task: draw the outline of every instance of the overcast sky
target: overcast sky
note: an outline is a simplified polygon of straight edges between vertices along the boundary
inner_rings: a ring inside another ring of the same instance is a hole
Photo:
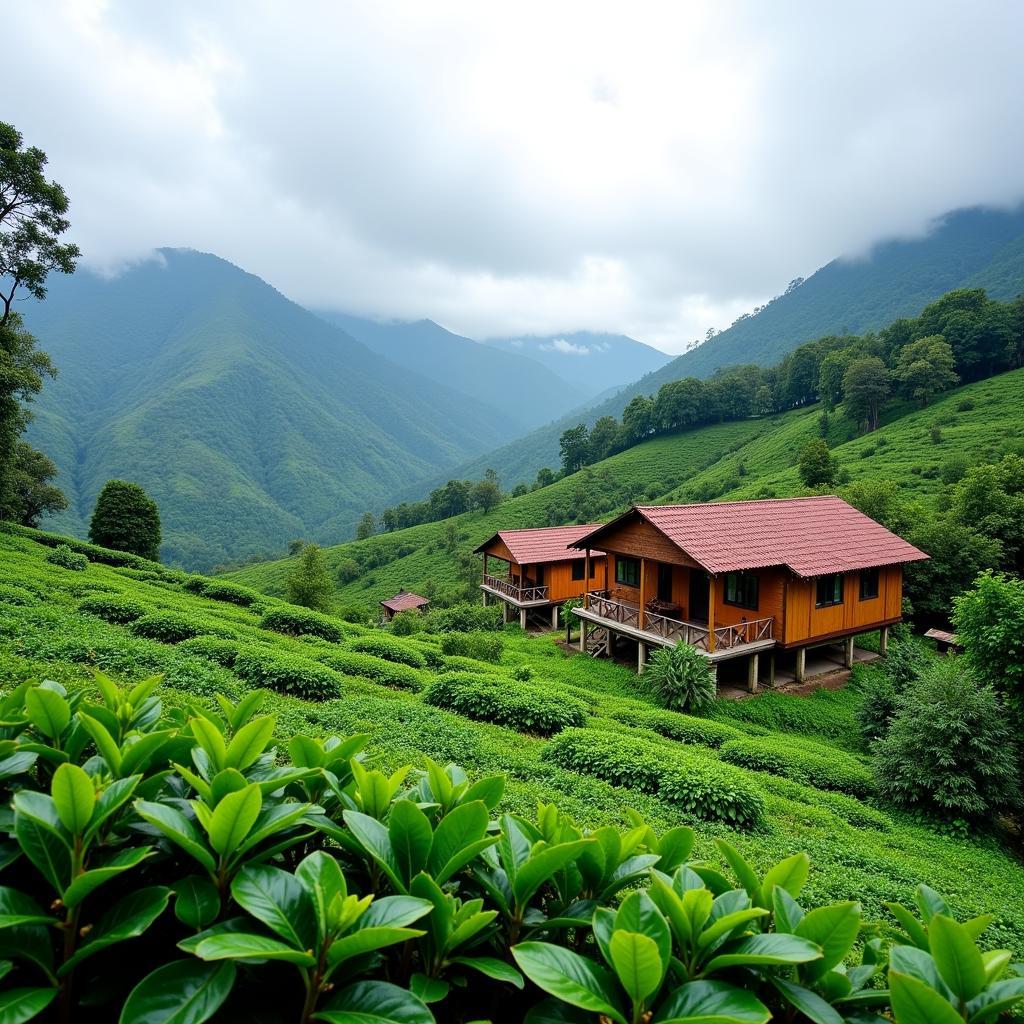
[[[923,233],[931,219],[959,205],[1010,205],[1024,199],[1024,2],[819,3],[565,3],[326,2],[30,0],[4,10],[0,114],[50,155],[52,172],[71,195],[74,233],[92,267],[115,268],[163,245],[210,250],[252,271],[303,304],[387,317],[429,317],[470,336],[591,329],[624,332],[674,352],[842,253],[862,254],[881,239]]]

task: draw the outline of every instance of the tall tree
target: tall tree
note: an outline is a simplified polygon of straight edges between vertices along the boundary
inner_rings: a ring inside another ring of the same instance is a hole
[[[802,450],[799,459],[798,470],[802,481],[807,487],[814,488],[833,485],[836,479],[838,468],[837,460],[831,454],[826,442],[821,438],[808,443]]]
[[[591,430],[589,442],[590,448],[588,461],[592,463],[600,461],[607,457],[613,452],[620,435],[619,423],[611,416],[603,416],[598,419]]]
[[[355,538],[357,540],[364,540],[374,535],[376,531],[376,521],[373,513],[368,511],[364,513],[357,524]]]
[[[924,407],[937,394],[954,386],[960,378],[955,370],[955,360],[951,347],[941,335],[932,335],[913,342],[901,349],[897,357],[893,375],[900,383],[901,389],[907,397],[919,400]]]
[[[51,460],[24,442],[20,441],[16,445],[9,486],[4,505],[0,505],[0,520],[6,519],[31,527],[38,527],[40,518],[46,513],[60,511],[66,508],[68,503],[62,492],[49,482],[56,476],[57,468]]]
[[[328,611],[334,587],[322,549],[318,545],[308,544],[302,551],[298,567],[286,580],[286,595],[289,602],[320,611]]]
[[[161,537],[160,515],[157,505],[138,484],[119,480],[110,480],[104,486],[98,496],[90,524],[89,539],[98,545],[131,553],[154,561],[158,560]]]
[[[560,455],[563,468],[566,473],[574,472],[586,464],[588,455],[589,433],[587,426],[583,423],[580,424],[563,432],[560,438]]]
[[[856,359],[848,367],[843,378],[843,394],[847,415],[856,422],[865,424],[867,431],[874,431],[878,426],[881,407],[891,393],[891,376],[880,358],[873,356]]]
[[[44,299],[46,278],[50,272],[73,273],[79,253],[77,245],[60,243],[59,237],[71,226],[67,218],[68,199],[60,185],[45,178],[46,153],[35,147],[24,148],[22,136],[12,125],[0,122],[0,508],[12,506],[18,438],[30,418],[24,404],[41,390],[44,377],[54,375],[54,368],[47,356],[36,348],[35,339],[24,328],[12,304],[21,296]]]
[[[482,509],[485,514],[489,512],[501,502],[502,494],[496,473],[490,469],[485,477],[474,486],[472,492],[472,502],[474,506]]]

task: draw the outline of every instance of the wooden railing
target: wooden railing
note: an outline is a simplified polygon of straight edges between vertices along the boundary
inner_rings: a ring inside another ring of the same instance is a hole
[[[630,604],[591,594],[588,608],[600,616],[618,623],[639,628],[639,607]]]
[[[520,587],[500,578],[484,574],[481,581],[484,585],[517,601],[526,602],[547,600],[548,590],[547,586],[536,586]]]
[[[727,626],[716,627],[715,632],[715,650],[726,650],[746,644],[773,639],[773,631],[774,619],[769,617]]]

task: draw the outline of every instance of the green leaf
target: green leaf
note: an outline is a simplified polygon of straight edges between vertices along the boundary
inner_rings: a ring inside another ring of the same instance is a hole
[[[524,989],[524,981],[520,972],[504,961],[493,957],[479,956],[460,956],[451,958],[449,962],[473,969],[492,979],[514,985],[518,989]]]
[[[967,1005],[969,1024],[987,1024],[996,1020],[999,1014],[1004,1012],[1020,1002],[1024,997],[1024,976],[995,982]]]
[[[327,962],[333,967],[353,957],[401,943],[408,939],[421,937],[425,933],[421,930],[399,927],[378,927],[372,926],[361,928],[333,942],[328,951]]]
[[[973,999],[986,985],[986,973],[981,953],[963,925],[940,913],[935,913],[930,920],[928,932],[931,953],[941,976],[959,998],[965,1001]]]
[[[772,898],[776,930],[780,932],[794,933],[797,926],[805,915],[805,911],[782,886],[776,886],[772,894]]]
[[[409,987],[412,992],[425,1003],[439,1002],[447,996],[450,990],[450,983],[442,979],[434,978],[429,978],[421,973],[415,973],[410,977]]]
[[[51,791],[57,813],[63,825],[73,834],[81,834],[87,826],[92,815],[96,801],[95,786],[91,777],[78,765],[67,763],[59,765],[52,778]]]
[[[753,993],[721,982],[701,980],[688,983],[676,988],[662,1003],[653,1020],[654,1024],[762,1024],[767,1024],[771,1017],[770,1011],[756,997]]]
[[[53,925],[57,920],[51,915],[45,914],[42,908],[31,898],[17,889],[6,887],[0,887],[0,929],[8,928],[28,924],[34,924]]]
[[[810,860],[806,853],[799,853],[784,859],[767,872],[761,885],[758,904],[769,910],[773,905],[772,900],[773,889],[780,886],[793,897],[797,897],[806,882],[810,868]]]
[[[37,818],[27,816],[18,809],[15,818],[15,836],[20,847],[27,857],[46,879],[55,892],[62,893],[70,878],[72,868],[70,852],[67,843],[53,829],[41,824]],[[18,798],[28,794],[19,793],[15,800],[18,807]]]
[[[266,960],[283,961],[305,967],[313,966],[316,962],[314,955],[296,949],[276,939],[260,935],[234,932],[225,932],[205,938],[196,945],[193,951],[198,958],[208,961],[229,960]]]
[[[295,948],[305,950],[315,947],[318,935],[313,903],[301,881],[289,872],[265,865],[248,865],[242,869],[232,882],[231,889],[232,895],[238,904]]]
[[[343,989],[333,996],[326,1007],[313,1015],[313,1019],[325,1021],[329,1024],[435,1024],[434,1018],[426,1004],[410,991],[386,982],[376,981],[360,981]]]
[[[166,804],[141,800],[137,800],[134,805],[138,815],[158,829],[164,836],[184,850],[212,873],[215,869],[216,862],[204,843],[195,825],[178,810]]]
[[[208,963],[190,959],[169,963],[158,968],[141,980],[130,993],[122,1009],[118,1024],[200,1024],[211,1019],[226,1000],[234,984],[236,968],[232,962]]]
[[[214,810],[209,830],[210,844],[217,853],[223,857],[233,853],[246,837],[258,817],[262,803],[262,797],[259,787],[255,784],[250,784],[244,789],[228,794],[219,802]]]
[[[132,775],[126,778],[117,779],[108,785],[99,795],[92,817],[84,835],[85,842],[90,842],[100,827],[130,799],[141,779],[141,775]]]
[[[930,986],[914,977],[895,971],[889,970],[889,983],[891,1004],[896,1024],[963,1024],[963,1018],[947,1000]]]
[[[32,725],[50,739],[58,739],[67,727],[71,717],[71,710],[68,701],[58,693],[52,690],[40,687],[33,687],[25,694],[25,711]]]
[[[611,936],[609,947],[612,965],[620,982],[634,1003],[645,1002],[660,986],[666,965],[662,963],[657,944],[645,934],[616,929]]]
[[[529,858],[520,865],[516,876],[512,883],[513,891],[516,902],[519,907],[525,906],[536,891],[556,873],[577,857],[581,850],[594,841],[588,839],[554,845],[530,854]]]
[[[166,746],[177,734],[175,730],[163,730],[135,737],[132,743],[127,743],[122,752],[120,775],[144,771],[159,751]]]
[[[121,771],[122,756],[119,746],[106,726],[97,719],[83,711],[79,709],[77,717],[94,742],[100,755],[106,762],[112,774],[120,775]]]
[[[578,1008],[604,1015],[621,1024],[627,1023],[617,1006],[618,1001],[613,977],[607,971],[576,953],[558,946],[541,942],[526,942],[513,947],[511,951],[519,967],[528,978],[542,990]]]
[[[426,866],[432,845],[433,833],[429,820],[420,808],[410,800],[402,799],[393,803],[388,820],[388,834],[394,859],[406,885]]]
[[[21,988],[0,992],[0,1024],[22,1024],[35,1018],[50,1004],[57,994],[57,988],[48,987],[46,988]]]
[[[770,976],[768,978],[788,1003],[815,1024],[843,1024],[843,1017],[832,1006],[816,993],[804,987],[778,977]]]
[[[752,900],[756,899],[761,887],[761,880],[751,866],[733,846],[724,839],[716,839],[715,844],[727,862],[740,883]]]
[[[505,783],[504,776],[497,775],[483,778],[471,785],[462,798],[464,804],[478,800],[483,802],[488,811],[492,811],[498,806],[504,793]]]
[[[225,758],[225,765],[241,771],[248,767],[262,754],[273,735],[275,720],[272,716],[265,716],[251,721],[236,733],[227,748]]]
[[[807,939],[821,947],[823,952],[823,958],[810,964],[805,968],[808,978],[815,979],[840,964],[848,954],[859,932],[861,917],[861,904],[852,901],[818,908],[807,913],[796,927],[795,934]]]
[[[776,965],[806,963],[821,958],[823,951],[815,944],[800,937],[784,934],[758,934],[747,937],[725,947],[721,953],[712,959],[705,969],[706,974],[728,967]]]
[[[321,745],[316,740],[301,734],[296,734],[289,742],[288,749],[289,757],[296,766],[303,768],[320,768],[325,762],[327,756]]]
[[[657,848],[659,870],[670,873],[687,861],[693,849],[695,842],[695,833],[693,829],[687,826],[678,826],[668,830],[659,840]]]
[[[385,926],[404,927],[420,919],[432,911],[433,905],[429,900],[405,895],[398,895],[374,899],[367,910],[360,918],[357,924],[358,928]]]
[[[201,717],[197,717],[190,720],[190,726],[200,746],[208,755],[215,771],[221,771],[226,765],[226,756],[227,750],[223,736],[219,729],[208,719]]]
[[[328,908],[336,896],[346,896],[347,886],[342,872],[337,860],[326,851],[318,850],[308,855],[298,866],[295,873],[313,901],[321,936],[325,932],[328,915]]]
[[[122,849],[103,864],[79,874],[63,893],[63,901],[67,907],[72,908],[76,906],[98,887],[107,881],[138,865],[154,851],[152,846],[138,846]]]
[[[667,969],[671,955],[671,932],[667,921],[646,891],[635,891],[626,896],[615,915],[614,929],[642,934],[653,941],[657,950],[661,968],[662,978]]]
[[[237,733],[249,720],[252,716],[258,712],[265,699],[265,694],[257,690],[250,692],[237,703],[236,707],[226,709],[226,716],[232,729]]]
[[[194,874],[186,877],[172,887],[175,894],[174,908],[177,919],[189,927],[198,931],[210,925],[220,913],[221,901],[218,891],[209,878]]]
[[[398,892],[406,892],[406,885],[400,874],[397,862],[392,851],[388,830],[383,824],[370,816],[357,811],[345,810],[343,814],[343,820],[361,846],[381,868]]]
[[[428,861],[429,872],[438,884],[442,884],[472,859],[481,849],[497,841],[497,836],[485,838],[489,819],[487,807],[482,801],[463,802],[441,820],[434,833]]]
[[[921,883],[915,892],[915,900],[926,924],[930,924],[932,917],[937,914],[952,918],[953,916],[946,902],[941,895],[929,886]]]
[[[898,920],[913,945],[920,949],[925,950],[929,949],[927,933],[925,929],[909,909],[900,904],[887,902],[882,905]]]

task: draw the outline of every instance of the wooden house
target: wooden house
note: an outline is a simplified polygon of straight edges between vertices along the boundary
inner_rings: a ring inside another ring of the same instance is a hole
[[[590,577],[586,576],[587,560],[584,552],[571,547],[578,539],[598,528],[595,524],[573,526],[499,531],[476,549],[474,553],[483,554],[483,573],[481,587],[485,606],[490,596],[502,603],[503,617],[507,622],[510,609],[519,614],[521,627],[526,628],[528,614],[535,613],[549,614],[552,627],[557,628],[558,607],[566,600],[583,597],[587,590],[600,591],[607,586],[603,553],[593,551],[589,565]]]
[[[379,602],[382,612],[382,621],[388,622],[398,613],[403,611],[412,610],[423,613],[429,606],[428,599],[404,589],[402,589],[392,598]]]
[[[583,651],[593,642],[609,644],[613,637],[627,637],[638,643],[638,664],[642,669],[650,645],[671,646],[682,640],[703,652],[713,664],[740,656],[749,658],[748,690],[758,687],[760,654],[769,655],[770,677],[774,683],[775,651],[794,651],[794,676],[804,680],[807,648],[842,641],[846,666],[852,665],[854,635],[880,628],[883,654],[890,626],[901,620],[903,564],[929,557],[836,496],[635,508],[573,542],[588,563],[604,564],[608,586],[590,586],[580,617],[586,621],[579,640]]]

